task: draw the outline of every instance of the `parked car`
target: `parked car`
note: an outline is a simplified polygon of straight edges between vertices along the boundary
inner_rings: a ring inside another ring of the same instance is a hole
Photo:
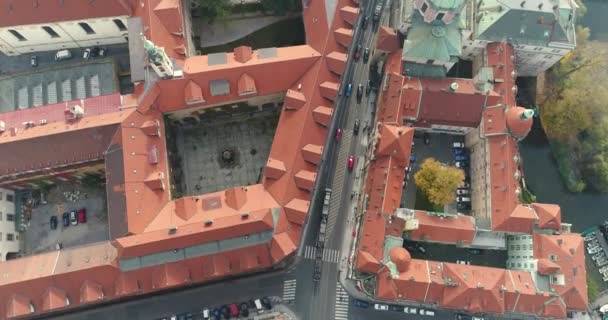
[[[374,308],[375,310],[386,311],[389,309],[387,305],[381,304],[374,304]]]
[[[369,95],[371,91],[371,80],[368,79],[366,85],[366,96],[370,96]]]
[[[423,140],[424,144],[429,145],[430,143],[430,134],[428,132],[424,132],[423,135]]]
[[[221,320],[221,315],[220,308],[214,308],[213,311],[214,319],[217,320]]]
[[[471,208],[471,207],[470,203],[463,202],[465,203],[457,203],[457,209],[460,210],[470,210]]]
[[[363,93],[364,89],[362,84],[359,84],[357,88],[357,102],[360,103],[362,99],[363,95]]]
[[[469,251],[470,253],[475,255],[479,255],[483,253],[483,251],[479,249],[471,248],[473,249],[469,249]]]
[[[465,147],[464,143],[462,142],[453,142],[453,148],[455,148],[464,149]]]
[[[359,43],[356,47],[354,55],[355,62],[356,62],[360,59],[361,55],[362,46]]]
[[[36,55],[32,55],[30,59],[30,63],[32,67],[37,67],[38,65],[38,59]]]
[[[101,47],[98,52],[98,56],[101,57],[105,57],[108,51],[108,49],[104,47]]]
[[[465,181],[460,187],[462,188],[466,188],[469,189],[470,187],[470,183],[469,183]]]
[[[365,30],[367,27],[369,23],[369,16],[365,15],[362,20],[361,24],[362,28],[362,30]]]
[[[240,313],[242,317],[248,317],[249,315],[249,307],[247,302],[244,302],[239,305],[239,307]]]
[[[224,318],[229,319],[231,316],[231,311],[229,307],[230,306],[224,305],[220,307],[220,313]]]
[[[72,225],[76,225],[78,224],[77,213],[76,211],[71,211],[69,214],[70,224]]]
[[[456,167],[459,168],[463,169],[464,168],[468,168],[469,165],[468,162],[462,161],[456,161],[455,164]]]
[[[412,314],[417,314],[417,308],[411,307],[409,309],[409,313]]]
[[[403,312],[403,307],[398,305],[389,305],[389,309],[390,311],[399,312]]]
[[[261,299],[257,299],[255,300],[254,301],[255,308],[259,314],[264,312],[263,304],[262,306]]]
[[[358,135],[360,126],[360,122],[359,119],[355,119],[353,130],[353,133],[356,135]]]
[[[83,56],[82,56],[84,60],[89,60],[91,57],[91,50],[90,48],[86,48],[83,52]]]
[[[455,155],[455,160],[458,161],[469,161],[469,156],[467,154],[463,153]]]
[[[207,320],[210,319],[210,310],[208,308],[204,308],[206,309],[203,309],[201,313],[202,313],[203,319],[203,320]]]
[[[456,194],[459,195],[467,195],[469,194],[469,190],[467,189],[460,188],[456,190]]]
[[[86,223],[87,221],[86,213],[86,209],[84,208],[83,208],[78,211],[78,223]]]
[[[354,167],[355,162],[355,158],[354,155],[350,155],[347,162],[347,166],[350,172],[351,171],[352,171]]]
[[[233,303],[229,305],[230,313],[231,316],[234,317],[239,317],[240,312],[236,304]]]
[[[50,226],[51,230],[53,230],[57,229],[58,221],[57,216],[54,215],[50,217]]]
[[[370,49],[366,47],[364,50],[363,57],[363,62],[366,63],[369,61],[370,53]]]
[[[409,163],[412,164],[416,162],[416,158],[415,155],[410,155],[410,158]],[[413,144],[412,146],[414,146]]]
[[[70,224],[70,213],[68,212],[64,212],[62,216],[62,220],[63,224],[64,227],[68,227]]]
[[[350,97],[352,93],[352,83],[348,83],[348,85],[346,87],[344,95],[348,97]]]
[[[96,47],[98,46],[91,48],[91,57],[94,58],[98,56],[100,51],[100,47]]]
[[[456,200],[458,202],[466,202],[470,203],[471,199],[468,197],[457,197]]]
[[[60,61],[70,59],[72,58],[71,51],[66,49],[64,49],[56,52],[55,57],[55,61]]]
[[[354,300],[354,304],[356,307],[363,308],[369,308],[370,304],[368,302],[361,300],[356,299]]]
[[[268,297],[264,297],[260,299],[262,305],[265,309],[270,310],[272,309],[272,305]]]
[[[336,142],[340,142],[342,138],[343,132],[341,128],[339,128],[336,130],[335,137]]]
[[[426,310],[425,313],[426,316],[435,316],[435,314],[434,310]]]

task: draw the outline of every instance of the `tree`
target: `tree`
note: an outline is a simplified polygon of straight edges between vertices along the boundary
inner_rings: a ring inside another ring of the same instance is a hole
[[[194,0],[192,4],[193,9],[197,11],[201,17],[209,18],[209,23],[218,18],[220,19],[226,17],[230,11],[231,3],[230,5],[230,0]]]
[[[429,201],[437,205],[445,205],[454,201],[456,189],[463,184],[465,176],[463,171],[455,167],[447,166],[432,158],[427,158],[422,164],[419,170],[414,177],[416,185],[419,188],[425,193]]]

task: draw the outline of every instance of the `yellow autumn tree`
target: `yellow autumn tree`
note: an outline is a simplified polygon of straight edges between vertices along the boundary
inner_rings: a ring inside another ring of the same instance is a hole
[[[462,170],[455,167],[445,165],[432,158],[425,159],[420,168],[414,177],[416,185],[427,197],[430,202],[437,205],[445,205],[454,201],[456,189],[463,184],[465,178],[464,173]]]

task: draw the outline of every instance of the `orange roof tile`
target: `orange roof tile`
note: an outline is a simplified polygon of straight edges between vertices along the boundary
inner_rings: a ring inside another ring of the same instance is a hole
[[[271,247],[270,251],[273,263],[277,263],[282,260],[292,252],[297,249],[296,245],[285,231],[284,233],[277,234],[273,237],[270,246]]]
[[[399,41],[399,37],[395,29],[388,27],[384,26],[380,26],[376,43],[377,50],[389,52],[393,52],[399,50],[401,45]]]
[[[90,280],[86,280],[82,285],[80,289],[80,303],[85,303],[94,302],[98,300],[102,300],[104,297],[103,289],[101,285]]]
[[[297,110],[301,108],[306,102],[306,98],[302,92],[300,91],[288,89],[286,94],[284,102],[285,107],[289,109],[293,109]]]
[[[351,29],[344,28],[341,28],[334,30],[334,36],[337,42],[341,45],[345,47],[347,47],[351,44],[353,35],[353,30]]]
[[[503,106],[499,105],[500,106],[492,106],[485,109],[483,115],[483,121],[481,125],[483,126],[484,134],[488,136],[492,135],[505,134],[507,131],[506,127],[505,114]]]
[[[389,250],[389,260],[395,264],[399,272],[406,272],[408,269],[411,262],[411,257],[409,253],[405,248],[401,247],[395,247]]]
[[[186,56],[178,50],[171,50],[175,48],[182,48],[188,43],[184,38],[184,24],[183,9],[180,1],[174,0],[143,0],[143,5],[133,5],[133,15],[137,17],[141,17],[144,27],[144,35],[149,39],[157,46],[165,49],[166,54],[175,59],[177,63],[181,63]]]
[[[323,106],[317,106],[313,111],[313,117],[316,122],[323,126],[328,126],[331,120],[333,113],[333,108],[331,108]]]
[[[443,267],[445,282],[445,286],[440,304],[445,307],[467,310],[472,313],[483,312],[503,313],[505,310],[503,299],[504,295],[501,288],[505,281],[506,271],[502,269],[448,263],[444,263]]]
[[[205,102],[201,87],[193,80],[189,80],[186,84],[186,85],[184,89],[184,99],[186,104],[196,104]]]
[[[549,295],[545,294],[537,293],[536,285],[531,272],[515,270],[507,270],[507,273],[505,283],[505,312],[511,312],[520,313],[539,314],[541,311],[545,302],[549,299]]]
[[[252,59],[253,52],[251,47],[247,46],[239,46],[234,49],[234,54],[235,60],[241,63],[245,63]]]
[[[266,177],[274,179],[278,179],[287,171],[284,162],[271,158],[269,158],[266,165],[264,172]]]
[[[170,34],[181,35],[183,32],[183,22],[180,1],[178,0],[162,0],[154,7],[153,11],[159,18],[159,19]]]
[[[509,215],[499,215],[493,216],[493,220],[494,219],[498,220],[494,225],[497,230],[526,233],[531,234],[533,230],[534,225],[538,218],[536,214],[532,208],[528,206],[519,204],[521,205],[517,205]],[[502,223],[498,222],[503,219]]]
[[[303,225],[306,220],[307,215],[310,202],[305,200],[298,199],[294,199],[287,203],[284,207],[285,212],[287,219],[291,222],[299,225]]]
[[[487,138],[489,145],[489,155],[490,163],[488,164],[490,172],[489,177],[490,181],[492,229],[498,231],[521,230],[530,230],[531,218],[517,219],[510,221],[511,215],[519,204],[519,179],[521,179],[521,174],[517,163],[515,163],[515,157],[519,158],[515,141],[511,137],[504,135],[499,136],[492,136]]]
[[[319,145],[307,144],[301,149],[302,151],[303,158],[307,161],[316,165],[320,162],[322,155],[323,150],[323,146]]]
[[[471,244],[475,236],[476,230],[473,217],[464,215],[450,216],[432,215],[427,212],[415,210],[415,217],[418,221],[418,229],[410,231],[409,238],[416,240],[433,241],[437,242],[448,243]]]
[[[294,177],[296,185],[298,186],[298,188],[304,189],[310,191],[314,188],[314,184],[316,177],[317,173],[313,171],[303,170],[301,170],[297,172],[297,173]]]
[[[326,62],[329,69],[331,71],[335,73],[340,75],[344,72],[346,65],[347,60],[347,56],[346,53],[344,53],[336,51],[332,52],[326,56]]]
[[[554,297],[547,302],[544,306],[543,310],[540,315],[544,317],[551,318],[565,319],[567,316],[566,307],[562,301],[559,297]]]
[[[404,110],[403,106],[407,106],[403,101],[410,101],[406,94],[402,92],[403,85],[405,78],[401,75],[397,73],[388,73],[387,81],[388,85],[387,90],[381,92],[379,106],[377,114],[378,121],[385,123],[390,123],[401,124]],[[389,55],[389,59],[397,55]]]
[[[551,261],[547,258],[542,258],[538,260],[537,264],[538,272],[543,275],[547,275],[558,272],[560,270],[560,266],[557,264]]]
[[[397,299],[397,292],[392,278],[391,273],[388,268],[382,268],[378,273],[376,277],[376,298],[383,300],[393,300]]]
[[[42,311],[49,311],[51,310],[65,307],[69,305],[69,301],[65,291],[55,287],[49,287],[45,292],[42,299]]]
[[[185,221],[187,221],[193,216],[197,213],[198,198],[192,197],[185,197],[174,200],[174,204],[175,208],[174,209],[174,213],[179,217]]]
[[[136,278],[126,273],[120,273],[116,279],[115,284],[115,296],[124,296],[138,293],[140,290],[139,284]]]
[[[539,218],[538,227],[544,229],[551,229],[559,231],[561,226],[561,209],[559,205],[551,204],[532,203],[531,206],[536,212]]]
[[[338,94],[339,88],[339,83],[335,82],[327,81],[320,83],[320,88],[319,88],[321,96],[331,101],[335,100]]]
[[[509,130],[512,135],[517,138],[524,138],[532,128],[533,119],[531,118],[523,119],[522,116],[527,109],[520,107],[509,107],[506,112],[506,123]]]
[[[233,209],[238,211],[242,208],[247,201],[247,189],[244,187],[235,187],[225,190],[225,201],[228,206]]]
[[[165,264],[158,266],[153,274],[153,288],[164,288],[176,286],[186,283],[190,281],[190,277],[189,270],[179,263],[165,263]]]
[[[400,162],[409,161],[409,159],[414,132],[413,128],[409,127],[390,125],[382,124],[379,129],[380,141],[377,148],[376,155],[377,157],[384,156],[392,156],[399,160]]]
[[[355,24],[359,13],[359,8],[350,6],[341,6],[340,9],[340,17],[349,24],[351,25],[351,26]]]
[[[28,314],[34,312],[31,302],[29,298],[23,295],[19,294],[11,294],[9,298],[6,303],[6,317],[16,317]]]
[[[356,269],[362,272],[373,273],[377,273],[381,265],[379,261],[373,255],[366,251],[358,251],[356,263],[357,261]]]

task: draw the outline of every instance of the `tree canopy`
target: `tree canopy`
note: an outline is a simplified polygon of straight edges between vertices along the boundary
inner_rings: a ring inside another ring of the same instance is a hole
[[[414,177],[416,185],[419,188],[425,193],[429,201],[437,205],[445,205],[454,201],[456,189],[463,184],[465,176],[463,171],[455,167],[447,166],[432,158],[426,158],[422,164],[419,170]]]
[[[193,0],[193,9],[197,10],[200,16],[207,18],[211,21],[217,18],[224,18],[229,14],[231,5],[229,0]]]

